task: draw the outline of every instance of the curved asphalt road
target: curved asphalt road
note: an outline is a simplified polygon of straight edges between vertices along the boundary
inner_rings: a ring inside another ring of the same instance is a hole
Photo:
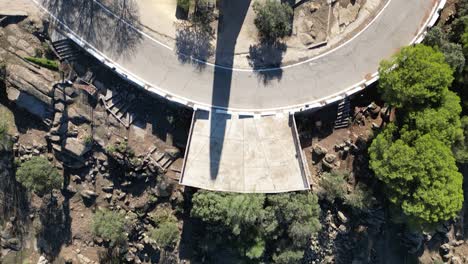
[[[175,52],[159,44],[147,36],[142,34],[105,12],[98,6],[86,7],[85,1],[77,0],[43,0],[42,4],[51,13],[89,43],[126,70],[157,89],[188,101],[205,106],[212,106],[237,111],[266,111],[303,105],[332,96],[352,87],[376,71],[381,60],[390,56],[411,42],[424,24],[437,1],[429,0],[392,0],[380,16],[364,31],[352,40],[329,54],[295,66],[264,72],[242,71],[233,71],[207,65],[197,66],[192,63],[182,62]],[[265,83],[263,74],[267,74],[271,79]]]

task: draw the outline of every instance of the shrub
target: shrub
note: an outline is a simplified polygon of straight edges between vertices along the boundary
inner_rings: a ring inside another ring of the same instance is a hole
[[[321,193],[321,197],[332,203],[337,199],[344,199],[347,191],[346,181],[345,178],[346,174],[342,173],[334,172],[329,173],[324,173],[320,181],[320,185],[325,191]]]
[[[300,251],[285,251],[281,253],[273,256],[273,260],[275,264],[284,264],[301,263],[301,261],[303,258],[304,252]]]
[[[172,210],[170,208],[166,207],[159,207],[153,212],[149,214],[150,220],[154,222],[157,225],[159,225],[166,222],[177,222],[177,221],[176,217],[172,214]]]
[[[3,139],[6,134],[7,134],[8,130],[8,124],[5,120],[1,119],[3,120],[0,120],[0,139]]]
[[[59,65],[57,61],[47,59],[43,58],[26,57],[25,59],[28,61],[33,63],[41,67],[43,67],[54,71],[58,71],[59,69]]]
[[[105,209],[106,210],[100,210],[96,212],[93,218],[92,227],[92,231],[95,235],[100,237],[111,242],[112,245],[120,244],[124,242],[126,238],[125,230],[126,228],[126,222],[123,214],[114,211],[110,211]]]
[[[0,61],[0,81],[4,81],[5,80],[6,72],[6,66],[7,66],[5,61]]]
[[[164,248],[169,248],[175,246],[180,235],[178,227],[176,222],[171,221],[167,221],[160,224],[149,232],[149,237],[154,240],[159,247]]]
[[[184,12],[188,12],[190,7],[190,0],[177,0],[177,6],[183,10]]]
[[[344,196],[344,204],[348,205],[348,206],[352,207],[352,209],[357,211],[359,212],[366,211],[372,205],[374,197],[372,195],[370,191],[367,187],[362,184],[358,184],[354,190],[354,191]]]
[[[254,3],[253,8],[257,15],[254,22],[264,40],[271,41],[281,38],[287,35],[291,32],[292,28],[292,24],[293,10],[287,3],[282,3],[278,1],[274,0],[268,0],[264,3],[256,2]]]
[[[132,157],[135,155],[133,150],[128,146],[128,142],[127,141],[123,141],[121,142],[113,145],[109,145],[106,147],[106,151],[110,154],[112,155],[113,154],[116,152],[127,155],[127,156]]]
[[[24,162],[18,169],[16,173],[17,181],[21,183],[27,189],[34,192],[39,195],[43,195],[48,192],[50,192],[54,189],[58,189],[62,187],[63,180],[57,169],[44,157],[33,157],[28,161]]]

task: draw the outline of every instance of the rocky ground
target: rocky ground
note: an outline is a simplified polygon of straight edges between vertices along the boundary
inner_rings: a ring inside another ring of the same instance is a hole
[[[156,98],[149,98],[134,87],[130,86],[83,54],[77,54],[72,60],[62,62],[62,75],[27,62],[24,57],[40,57],[50,51],[50,43],[47,38],[47,29],[39,18],[13,17],[3,21],[0,30],[0,57],[6,65],[5,85],[2,89],[2,116],[8,116],[13,144],[11,150],[2,150],[1,170],[2,188],[8,190],[19,188],[12,180],[12,160],[19,164],[35,156],[45,156],[61,171],[67,184],[62,192],[55,193],[57,201],[52,207],[41,198],[34,195],[6,198],[3,209],[2,256],[7,263],[22,263],[27,260],[31,263],[46,263],[53,258],[62,263],[97,263],[106,243],[94,237],[89,229],[93,213],[99,208],[119,209],[131,221],[132,227],[128,235],[129,240],[126,258],[129,263],[155,262],[159,255],[144,234],[149,227],[148,216],[157,208],[166,207],[179,216],[185,203],[181,187],[177,184],[182,164],[182,155],[191,119],[191,111],[177,108]],[[29,201],[17,208],[19,197]],[[29,212],[26,217],[14,213],[19,211]],[[4,191],[4,195],[18,195],[13,191]],[[43,215],[45,205],[50,210],[45,210],[49,215]],[[166,252],[169,257],[177,252]]]

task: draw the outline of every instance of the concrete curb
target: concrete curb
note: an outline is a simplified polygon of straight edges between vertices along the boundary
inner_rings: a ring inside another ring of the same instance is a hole
[[[139,86],[149,92],[172,101],[191,108],[195,110],[215,111],[221,113],[244,116],[267,116],[274,115],[278,113],[284,113],[295,114],[293,113],[319,108],[331,104],[351,95],[363,90],[368,86],[374,83],[379,79],[378,72],[372,74],[369,78],[349,87],[338,93],[313,101],[296,105],[267,109],[242,109],[214,107],[210,105],[198,102],[170,93],[159,87],[151,85],[132,73],[127,69],[113,61],[101,52],[72,31],[68,26],[64,24],[56,17],[52,14],[36,0],[31,0],[53,19],[56,22],[66,30],[65,35],[85,50],[91,55],[113,70],[123,78]],[[437,21],[440,15],[440,11],[444,8],[447,0],[438,0],[438,4],[435,5],[427,21],[423,25],[412,41],[409,45],[421,43],[427,33],[427,30],[433,26]]]

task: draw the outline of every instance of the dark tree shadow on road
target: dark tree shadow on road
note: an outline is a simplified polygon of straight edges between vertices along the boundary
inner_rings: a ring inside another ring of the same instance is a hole
[[[211,25],[215,18],[214,15],[214,7],[205,5],[197,6],[197,9],[190,22],[186,21],[176,24],[176,51],[178,59],[181,63],[192,63],[198,70],[202,70],[206,66],[204,62],[214,55],[214,48],[212,42],[215,36],[215,32]]]
[[[184,64],[188,63],[192,63],[198,70],[202,70],[206,65],[204,64],[214,53],[213,46],[211,42],[214,37],[214,32],[212,28],[204,26],[197,25],[193,25],[188,22],[183,22],[177,25],[176,40],[176,50],[179,61]]]
[[[265,85],[274,79],[280,80],[282,78],[282,74],[283,70],[280,68],[283,59],[283,55],[287,49],[287,45],[278,41],[273,42],[263,42],[249,47],[249,64],[253,69],[259,78]]]
[[[142,34],[138,31],[141,27],[140,23],[138,6],[135,0],[119,0],[113,1],[111,5],[105,7],[93,0],[46,0],[43,5],[56,17],[69,28],[96,48],[102,51],[105,51],[114,59],[129,57],[133,55],[143,38]],[[59,28],[64,29],[64,27],[55,21],[51,21]]]

